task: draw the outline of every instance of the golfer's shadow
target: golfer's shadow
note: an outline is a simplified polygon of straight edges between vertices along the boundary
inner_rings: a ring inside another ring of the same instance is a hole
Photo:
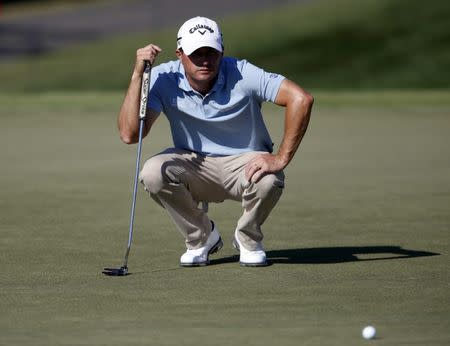
[[[360,246],[356,247],[333,247],[311,248],[284,249],[278,250],[272,250],[266,251],[266,253],[269,264],[325,264],[364,261],[389,260],[431,256],[441,255],[440,254],[426,251],[404,249],[399,246]],[[222,258],[212,259],[210,264],[217,264],[235,262],[239,260],[238,255]]]

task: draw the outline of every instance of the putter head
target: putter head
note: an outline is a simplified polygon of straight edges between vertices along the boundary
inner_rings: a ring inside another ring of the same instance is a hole
[[[112,276],[124,276],[128,275],[128,268],[127,266],[123,266],[119,268],[103,268],[105,269],[101,272],[105,275]]]

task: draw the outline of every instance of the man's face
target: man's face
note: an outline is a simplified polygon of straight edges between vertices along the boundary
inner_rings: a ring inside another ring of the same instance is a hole
[[[201,47],[188,56],[181,50],[177,50],[177,55],[181,60],[187,76],[190,82],[199,83],[210,83],[214,81],[218,73],[223,53],[216,50],[210,47]]]

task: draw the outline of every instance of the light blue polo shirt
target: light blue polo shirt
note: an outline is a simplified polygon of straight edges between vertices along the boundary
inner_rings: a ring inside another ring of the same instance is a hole
[[[239,60],[229,57],[224,57],[221,63],[217,81],[210,92],[205,97],[193,90],[185,76],[184,69],[179,60],[169,62],[156,66],[152,69],[147,107],[157,112],[163,112],[169,120],[175,148],[185,149],[209,156],[222,156],[233,155],[251,151],[273,152],[273,144],[263,120],[261,105],[263,101],[274,102],[284,77],[278,74],[268,73],[245,60]]]

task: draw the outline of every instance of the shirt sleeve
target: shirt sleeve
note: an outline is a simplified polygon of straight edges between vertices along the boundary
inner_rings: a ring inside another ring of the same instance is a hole
[[[149,89],[147,103],[147,108],[155,111],[159,113],[163,111],[163,103],[161,97],[161,86],[163,82],[161,79],[160,74],[158,67],[154,67],[151,72]]]
[[[242,72],[244,83],[251,93],[257,97],[261,101],[274,102],[278,93],[281,84],[285,77],[279,74],[275,73],[267,72],[260,68],[254,65],[249,62],[244,60],[243,63]]]

